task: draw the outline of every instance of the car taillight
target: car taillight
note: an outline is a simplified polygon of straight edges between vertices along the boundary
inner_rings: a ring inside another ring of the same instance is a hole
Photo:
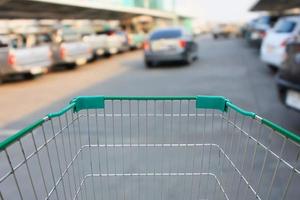
[[[128,34],[126,34],[126,39],[127,43],[130,43],[130,38]]]
[[[286,47],[288,39],[287,41],[287,39],[283,41],[282,42],[280,45],[282,47]]]
[[[127,40],[129,44],[132,44],[133,42],[132,37],[128,36],[127,35]]]
[[[266,37],[267,33],[265,31],[261,31],[260,34],[260,36],[262,39]]]
[[[288,38],[282,41],[283,42],[279,45],[284,48],[285,46],[286,48],[287,44],[296,40],[296,37],[292,37]]]
[[[66,49],[63,47],[61,47],[59,52],[60,56],[60,58],[62,58],[63,59],[66,55]]]
[[[112,31],[107,34],[110,36],[115,35],[115,32]]]
[[[185,40],[181,40],[179,41],[179,45],[181,48],[185,48],[187,43]]]
[[[144,50],[149,50],[150,48],[150,43],[146,41],[144,43]]]
[[[49,51],[48,54],[48,58],[51,59],[52,59],[53,54],[52,51]]]
[[[8,64],[11,65],[15,65],[16,63],[16,59],[15,55],[10,53],[8,56]]]
[[[279,45],[282,47],[286,47],[288,43],[292,41],[294,39],[292,38],[288,38],[284,40],[283,40],[281,44]]]

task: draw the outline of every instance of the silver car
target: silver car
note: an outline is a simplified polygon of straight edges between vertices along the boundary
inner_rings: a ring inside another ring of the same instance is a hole
[[[53,42],[52,49],[55,67],[58,66],[66,66],[69,68],[75,68],[76,66],[85,64],[88,60],[92,59],[93,53],[91,46],[87,43],[82,41],[81,38],[80,34],[74,30],[70,28],[62,28],[54,31],[53,36],[52,34]]]
[[[101,35],[105,34],[107,37],[107,41],[106,54],[111,55],[112,55],[129,50],[129,46],[127,37],[125,32],[120,31],[110,30],[111,31],[107,31],[100,33]]]
[[[82,27],[77,29],[81,35],[82,37],[83,42],[87,43],[92,49],[93,51],[93,57],[96,58],[100,56],[104,55],[107,49],[107,35],[101,34],[96,34],[96,32],[92,27],[88,26],[84,26]]]
[[[4,35],[0,36],[1,45],[0,46],[0,81],[8,77],[21,74],[26,77],[31,78],[37,75],[42,74],[47,72],[52,64],[52,55],[50,47],[50,41],[39,33],[32,33],[28,34],[16,34]]]
[[[145,41],[144,48],[144,56],[146,67],[150,67],[160,62],[167,61],[183,61],[188,64],[189,64],[197,58],[198,54],[198,47],[196,43],[193,38],[192,34],[189,33],[182,28],[164,28],[162,29],[158,29],[152,32],[149,36],[148,40]]]
[[[107,37],[106,35],[102,35],[90,34],[92,35],[87,35],[83,36],[83,41],[89,45],[90,45],[93,51],[93,55],[94,57],[103,56],[105,53],[107,49]]]

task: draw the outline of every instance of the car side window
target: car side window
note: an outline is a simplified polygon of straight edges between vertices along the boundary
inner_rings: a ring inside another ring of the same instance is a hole
[[[37,45],[39,45],[48,44],[52,42],[51,36],[48,34],[41,34],[37,35]]]
[[[13,39],[12,38],[11,43],[12,48],[18,48],[18,40],[17,39]]]
[[[289,20],[285,20],[287,19],[283,20],[282,20],[277,23],[274,28],[274,31],[278,33],[289,33],[293,32],[296,26],[296,22]]]
[[[10,46],[13,48],[18,49],[16,48],[21,48],[25,47],[26,42],[25,38],[21,35],[17,35],[17,36],[12,38],[10,41]]]

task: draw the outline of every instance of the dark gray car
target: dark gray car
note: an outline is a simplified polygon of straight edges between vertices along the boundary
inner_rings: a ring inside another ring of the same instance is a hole
[[[300,111],[300,43],[298,40],[287,45],[286,52],[286,59],[284,63],[282,68],[279,71],[276,77],[276,81],[279,95],[281,101],[287,106],[298,111]]]
[[[145,41],[144,48],[144,56],[146,67],[150,67],[160,62],[167,61],[183,61],[188,64],[189,64],[197,58],[198,47],[192,35],[182,28],[165,28],[161,29],[157,29],[150,34],[148,40]]]

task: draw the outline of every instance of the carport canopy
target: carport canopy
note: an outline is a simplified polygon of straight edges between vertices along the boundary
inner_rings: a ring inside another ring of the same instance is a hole
[[[75,0],[0,0],[0,18],[5,19],[9,19],[20,18],[24,19],[28,18],[45,19],[109,19],[111,20],[126,19],[141,15],[147,15],[156,18],[170,19],[174,18],[174,14],[170,12],[150,9],[145,8],[129,7],[122,6],[118,5],[114,5],[104,4],[99,1]]]
[[[251,9],[251,11],[282,11],[295,8],[299,8],[300,6],[300,1],[298,0],[259,0]]]

